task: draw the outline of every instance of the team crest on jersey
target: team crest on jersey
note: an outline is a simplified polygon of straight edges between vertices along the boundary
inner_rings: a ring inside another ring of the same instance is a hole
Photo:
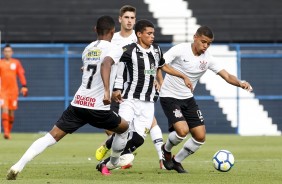
[[[86,60],[92,60],[90,61],[96,60],[100,60],[100,58],[102,51],[100,49],[96,48],[95,48],[91,50],[87,53],[86,58]]]
[[[160,53],[155,53],[154,57],[157,62],[159,62],[160,59],[159,54]]]
[[[179,118],[183,117],[182,113],[179,109],[175,109],[173,112],[176,118]]]
[[[17,69],[16,68],[16,64],[15,63],[11,63],[10,65],[10,69],[13,70]]]
[[[207,62],[205,61],[200,61],[200,66],[198,67],[202,70],[205,70],[207,65]]]

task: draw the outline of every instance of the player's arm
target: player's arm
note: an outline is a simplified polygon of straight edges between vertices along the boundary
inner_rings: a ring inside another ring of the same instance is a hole
[[[163,81],[163,79],[162,70],[158,68],[157,71],[156,79],[160,86],[162,85]]]
[[[101,76],[104,86],[104,97],[103,101],[104,105],[107,105],[111,103],[110,94],[110,79],[111,67],[114,63],[114,61],[111,57],[107,56],[108,57],[105,57],[101,65],[101,70],[100,68]]]
[[[163,64],[165,65],[161,66],[161,69],[165,72],[171,75],[179,77],[183,79],[185,83],[185,84],[193,93],[193,86],[189,78],[181,72],[178,71],[174,69],[174,68],[167,64]]]
[[[112,95],[112,99],[117,102],[120,103],[123,101],[121,95],[124,88],[124,84],[125,80],[123,76],[123,75],[125,68],[125,63],[121,62],[118,63],[117,75],[115,79],[113,92]]]
[[[27,84],[25,76],[25,71],[23,67],[19,61],[17,64],[17,74],[19,78],[20,82],[22,86],[21,90],[20,91],[25,98],[28,94],[28,91]]]
[[[217,73],[228,83],[235,86],[240,87],[243,89],[244,89],[250,92],[253,90],[252,86],[246,81],[241,81],[235,76],[229,73],[225,70],[224,69]]]

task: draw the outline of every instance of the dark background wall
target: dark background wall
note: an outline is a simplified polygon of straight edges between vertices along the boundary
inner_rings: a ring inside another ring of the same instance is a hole
[[[121,1],[109,0],[31,0],[0,0],[0,29],[2,32],[2,42],[25,43],[39,42],[52,43],[87,43],[93,40],[95,40],[96,36],[93,32],[93,27],[95,24],[98,17],[104,15],[109,15],[116,19],[116,28],[119,29],[118,16],[120,7],[127,4],[137,7],[137,19],[150,19],[156,26],[156,42],[172,42],[172,36],[168,35],[167,36],[161,35],[160,29],[157,25],[157,21],[152,17],[152,13],[148,12],[148,6],[143,1],[137,0],[139,1],[123,0]]]
[[[102,1],[94,0],[7,0],[0,0],[0,29],[2,32],[2,42],[19,43],[44,42],[47,43],[56,43],[60,42],[65,43],[82,43],[89,42],[97,36],[93,32],[93,26],[98,16],[105,15],[110,15],[118,19],[119,8],[125,4],[130,4],[138,8],[137,13],[137,19],[150,19],[156,26],[156,42],[172,42],[172,35],[162,35],[156,21],[152,16],[152,13],[148,11],[148,6],[141,0],[136,1],[128,0],[117,1],[113,0],[104,0]],[[221,43],[240,42],[240,43],[247,42],[282,42],[282,37],[280,31],[282,28],[282,16],[281,11],[282,5],[282,1],[276,0],[263,1],[259,0],[239,0],[235,1],[231,0],[207,0],[203,1],[195,0],[186,0],[188,3],[188,8],[193,10],[193,16],[197,18],[197,23],[201,25],[207,25],[213,28],[215,35],[215,42]]]
[[[223,43],[238,42],[242,43],[251,42],[251,43],[258,42],[266,42],[270,43],[282,41],[282,35],[280,32],[282,28],[282,16],[281,11],[282,5],[282,1],[276,0],[269,0],[265,1],[261,0],[235,0],[237,1],[229,0],[185,0],[188,2],[188,6],[193,12],[193,16],[197,18],[198,24],[202,25],[206,25],[212,27],[215,33],[215,42]]]

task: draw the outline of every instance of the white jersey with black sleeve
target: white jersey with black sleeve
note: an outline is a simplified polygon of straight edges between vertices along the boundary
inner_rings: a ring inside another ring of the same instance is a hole
[[[136,43],[137,42],[137,38],[134,31],[133,31],[131,35],[127,37],[122,37],[119,32],[114,33],[113,39],[112,39],[111,43],[112,43],[120,47],[123,47],[132,43]],[[122,62],[121,61],[118,65],[118,69],[117,73],[116,80],[121,81],[119,80],[123,80],[123,83],[116,83],[114,84],[114,88],[119,89],[123,89],[125,84],[126,87],[127,83],[127,78],[128,74],[127,73],[126,74],[127,70],[125,70],[125,64]],[[118,85],[120,84],[121,86]]]
[[[199,56],[194,56],[191,43],[180,43],[182,44],[175,45],[164,54],[164,58],[167,64],[171,65],[175,69],[181,72],[187,76],[188,76],[193,85],[194,90],[197,83],[201,76],[209,69],[216,73],[216,74],[224,68],[221,65],[215,61],[213,57],[208,50],[204,53]],[[178,99],[185,99],[193,97],[191,90],[186,86],[183,79],[172,75],[166,74],[162,85],[160,93],[160,97],[170,97]]]
[[[106,56],[110,57],[114,60],[115,64],[111,66],[110,89],[110,94],[112,93],[113,83],[116,75],[117,69],[117,65],[121,56],[123,52],[122,48],[117,46],[116,45],[104,40],[97,40],[88,45],[85,49],[82,54],[83,68],[82,82],[71,103],[72,106],[97,110],[110,110],[110,105],[103,105],[104,91],[104,87],[100,72],[101,64]]]

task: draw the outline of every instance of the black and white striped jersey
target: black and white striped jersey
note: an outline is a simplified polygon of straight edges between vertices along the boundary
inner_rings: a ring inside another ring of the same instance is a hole
[[[148,49],[143,49],[139,44],[133,43],[124,47],[123,48],[124,52],[120,59],[120,62],[124,62],[126,66],[128,75],[128,86],[124,89],[124,93],[123,98],[126,99],[138,99],[144,101],[149,101],[153,102],[155,101],[154,97],[156,93],[156,90],[154,85],[154,81],[156,78],[157,69],[165,64],[163,57],[162,51],[158,45],[154,44]],[[116,86],[122,86],[121,84],[123,80],[116,80],[115,82],[120,84]]]

